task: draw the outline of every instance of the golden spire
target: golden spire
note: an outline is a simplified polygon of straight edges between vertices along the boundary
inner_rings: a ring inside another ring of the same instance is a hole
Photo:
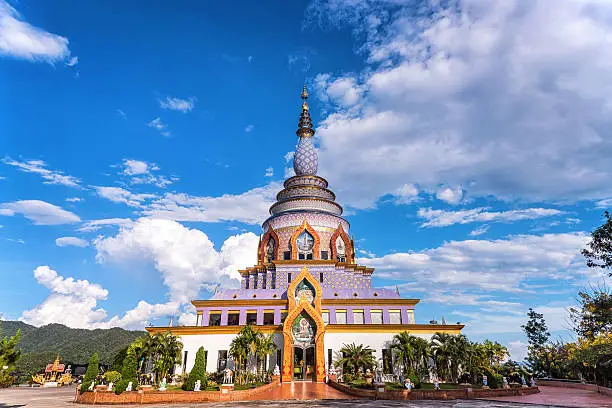
[[[303,89],[301,93],[301,97],[303,101],[302,106],[302,111],[300,116],[300,120],[298,124],[298,129],[296,133],[299,137],[312,137],[315,133],[313,129],[312,122],[310,118],[309,109],[307,102],[309,95],[307,89],[306,84],[304,84]]]

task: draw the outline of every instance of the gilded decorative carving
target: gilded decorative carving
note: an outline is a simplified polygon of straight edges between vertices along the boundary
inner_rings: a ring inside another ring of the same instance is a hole
[[[258,251],[258,262],[262,264],[266,262],[266,246],[271,236],[274,239],[275,243],[274,256],[274,260],[280,259],[278,255],[280,244],[280,240],[274,229],[271,227],[269,227],[264,235],[263,239],[261,240],[260,245]]]
[[[352,243],[352,241],[340,223],[338,227],[330,239],[331,259],[335,260],[337,256],[336,241],[338,237],[341,237],[345,245],[346,251],[346,262],[350,264],[355,260],[353,259],[354,253],[354,249]]]
[[[301,225],[296,230],[291,237],[290,241],[291,253],[291,259],[298,260],[298,254],[297,239],[300,234],[305,230],[309,232],[314,238],[313,257],[316,260],[320,259],[320,250],[319,252],[320,244],[320,238],[317,232],[310,225],[305,218]]]
[[[304,311],[315,322],[316,328],[316,332],[314,341],[315,347],[316,378],[317,382],[323,382],[325,377],[324,343],[323,343],[325,328],[321,313],[321,306],[322,288],[320,284],[312,275],[305,266],[301,271],[292,281],[287,290],[288,304],[289,305],[288,314],[283,325],[284,349],[282,376],[282,382],[292,382],[294,351],[291,328],[296,318]],[[304,280],[311,284],[315,291],[314,298],[312,303],[304,296],[297,300],[295,294],[296,286]]]

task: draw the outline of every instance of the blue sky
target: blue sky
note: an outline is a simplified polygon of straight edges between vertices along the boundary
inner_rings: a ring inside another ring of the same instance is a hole
[[[290,174],[302,83],[308,83],[322,175],[344,205],[362,264],[376,267],[375,284],[399,288],[403,296],[422,298],[415,315],[420,323],[431,319],[467,322],[466,334],[475,339],[492,338],[506,343],[519,358],[526,342],[519,327],[529,306],[543,312],[556,337],[570,338],[565,314],[580,287],[606,279],[600,271],[587,270],[579,252],[612,201],[610,119],[612,71],[612,6],[595,1],[532,2],[449,1],[444,3],[332,0],[328,1],[255,3],[133,1],[120,5],[103,1],[0,1],[0,160],[0,273],[5,283],[0,289],[0,315],[38,325],[57,321],[76,327],[142,327],[147,323],[165,324],[172,314],[188,325],[192,317],[188,299],[208,297],[215,284],[236,285],[236,269],[254,264],[259,226],[283,179]]]

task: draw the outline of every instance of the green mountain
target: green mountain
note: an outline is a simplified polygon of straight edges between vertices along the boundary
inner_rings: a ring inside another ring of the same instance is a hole
[[[53,361],[58,353],[63,364],[80,365],[86,364],[93,353],[98,352],[100,363],[108,365],[112,364],[114,356],[123,348],[127,346],[135,339],[147,333],[142,331],[130,331],[119,328],[89,330],[85,329],[75,329],[59,324],[53,324],[37,327],[18,321],[0,321],[1,336],[12,336],[21,328],[21,337],[19,345],[23,353],[22,357],[17,364],[16,371],[27,373],[32,373],[40,370]]]

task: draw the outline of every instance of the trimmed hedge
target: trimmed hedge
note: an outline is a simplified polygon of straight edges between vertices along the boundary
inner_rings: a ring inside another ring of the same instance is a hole
[[[90,359],[81,386],[81,392],[87,392],[93,380],[94,384],[98,374],[99,366],[99,361],[98,354],[94,353]]]
[[[121,376],[122,378],[117,385],[114,392],[118,395],[125,391],[130,381],[132,382],[133,390],[135,390],[138,385],[137,372],[137,361],[135,353],[132,349],[129,349],[123,362]]]
[[[206,357],[204,348],[200,347],[197,352],[196,355],[195,363],[192,369],[189,373],[188,377],[182,385],[182,389],[188,391],[194,391],[196,381],[200,379],[201,385],[201,390],[206,389],[208,383],[207,379],[206,370]]]

